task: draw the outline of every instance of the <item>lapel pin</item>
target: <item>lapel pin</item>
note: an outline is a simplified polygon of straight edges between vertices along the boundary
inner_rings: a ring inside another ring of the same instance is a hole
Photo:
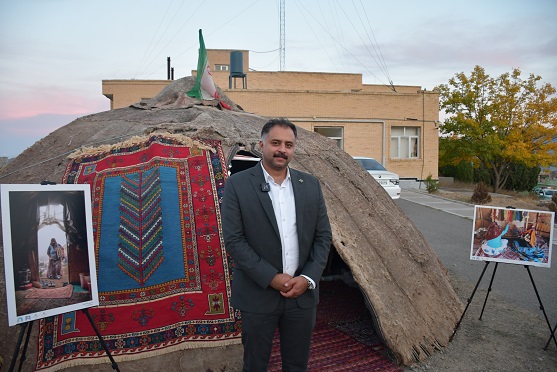
[[[304,182],[303,179],[299,179],[299,182],[302,183]]]

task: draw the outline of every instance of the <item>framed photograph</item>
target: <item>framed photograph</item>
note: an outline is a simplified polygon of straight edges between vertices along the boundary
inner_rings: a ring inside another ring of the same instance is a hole
[[[92,223],[90,186],[86,184],[39,185],[3,184],[1,188],[2,226],[8,314],[8,321],[10,326],[47,317],[99,305],[96,275]]]
[[[552,248],[554,212],[505,208],[486,206],[475,206],[470,259],[475,260],[492,261],[550,268]]]

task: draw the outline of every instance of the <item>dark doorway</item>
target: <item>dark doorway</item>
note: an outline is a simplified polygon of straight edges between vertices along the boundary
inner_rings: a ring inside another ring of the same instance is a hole
[[[231,175],[238,172],[252,167],[259,163],[261,159],[252,153],[242,149],[240,149],[233,157],[230,163],[229,171],[229,175]]]

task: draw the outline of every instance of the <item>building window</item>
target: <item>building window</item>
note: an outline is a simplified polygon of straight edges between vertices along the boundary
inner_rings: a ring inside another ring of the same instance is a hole
[[[229,65],[217,64],[215,64],[214,72],[215,71],[229,71]]]
[[[343,127],[314,127],[314,132],[316,132],[335,141],[337,145],[340,149],[343,149]]]
[[[419,143],[420,127],[391,127],[391,145],[390,149],[391,153],[391,158],[419,158]]]

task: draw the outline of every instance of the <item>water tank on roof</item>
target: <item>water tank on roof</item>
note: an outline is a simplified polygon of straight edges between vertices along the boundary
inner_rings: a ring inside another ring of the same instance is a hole
[[[233,77],[241,77],[245,76],[244,72],[243,71],[243,52],[239,51],[232,51],[230,54],[230,76]]]

